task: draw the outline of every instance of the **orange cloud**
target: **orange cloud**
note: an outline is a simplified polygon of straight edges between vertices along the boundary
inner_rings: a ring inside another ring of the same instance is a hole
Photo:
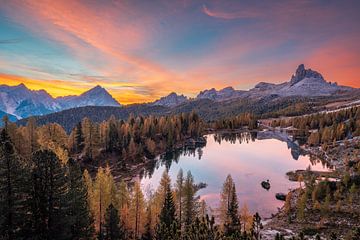
[[[103,87],[108,89],[110,94],[122,104],[128,104],[140,102],[147,102],[153,100],[153,98],[148,98],[145,96],[137,93],[132,89],[137,87],[136,84],[132,85],[121,83],[87,82],[76,82],[60,80],[41,80],[28,78],[20,76],[12,75],[8,74],[0,73],[0,84],[4,84],[12,86],[18,85],[22,83],[26,85],[29,89],[34,90],[46,90],[51,96],[55,97],[73,95],[79,95],[86,91],[87,91],[96,85],[101,84]]]
[[[13,75],[8,74],[0,73],[0,83],[12,86],[18,85],[23,83],[30,89],[35,90],[39,90],[44,89],[50,94],[54,97],[70,95],[76,95],[80,94],[86,90],[86,84],[82,83],[70,83],[66,81],[56,80],[46,80],[48,81],[32,79],[24,77]]]
[[[136,4],[132,1],[115,1],[108,4],[96,4],[92,1],[80,1],[64,0],[60,1],[42,0],[35,1],[27,0],[14,0],[1,6],[9,11],[12,19],[41,37],[48,38],[60,43],[69,48],[73,57],[79,59],[82,64],[87,65],[93,74],[103,76],[104,80],[88,77],[73,77],[74,81],[49,80],[55,78],[62,78],[44,74],[40,77],[48,80],[23,79],[31,89],[45,88],[54,96],[80,93],[97,84],[104,86],[122,103],[145,102],[154,100],[173,91],[193,96],[199,91],[211,87],[220,88],[231,85],[235,87],[245,89],[251,87],[260,81],[280,82],[288,79],[298,64],[304,62],[307,66],[320,71],[328,80],[359,87],[359,77],[358,64],[360,55],[345,47],[336,49],[335,45],[329,46],[319,46],[316,52],[311,44],[320,40],[312,37],[318,35],[308,31],[310,27],[325,33],[334,26],[327,23],[340,15],[333,9],[314,4],[309,1],[294,1],[290,4],[276,3],[261,6],[237,4],[236,8],[219,1],[211,1],[208,5],[196,5],[199,15],[206,14],[211,17],[229,20],[245,18],[252,18],[251,24],[231,29],[223,36],[218,36],[218,41],[212,45],[206,53],[196,56],[186,53],[180,56],[166,56],[163,64],[157,59],[151,57],[151,52],[159,50],[152,47],[159,34],[164,34],[163,20],[170,17],[177,17],[176,13],[182,10],[177,3],[166,1],[150,12],[140,4]],[[295,42],[303,47],[290,57],[278,59],[266,55],[283,44],[290,42]],[[180,70],[173,70],[165,63],[170,57],[176,58],[176,62],[191,62],[190,66]],[[189,24],[198,24],[192,19],[188,20],[185,13],[179,19],[187,22],[179,23],[180,28],[189,28]],[[261,55],[260,62],[251,58]],[[175,28],[174,33],[180,30],[172,25],[165,28]],[[184,9],[191,3],[182,2]],[[232,21],[221,21],[221,24],[227,24]],[[341,64],[335,65],[338,59],[342,60]],[[308,56],[303,56],[304,51],[308,51]],[[218,19],[210,19],[212,24]],[[4,77],[1,81],[6,82]]]

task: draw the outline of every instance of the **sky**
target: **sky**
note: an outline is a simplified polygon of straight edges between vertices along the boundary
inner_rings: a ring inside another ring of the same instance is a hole
[[[23,83],[31,89],[44,89],[54,96],[77,95],[97,85],[103,86],[122,104],[148,102],[173,92],[193,97],[201,90],[212,88],[220,89],[229,86],[245,90],[251,88],[259,82],[281,83],[289,80],[299,64],[304,63],[306,67],[320,72],[327,81],[360,88],[360,0],[344,0],[340,1],[328,0],[245,1],[237,0],[222,1],[188,0],[177,1],[159,0],[145,1],[131,0],[127,1],[71,0],[0,0],[0,84],[16,85]]]

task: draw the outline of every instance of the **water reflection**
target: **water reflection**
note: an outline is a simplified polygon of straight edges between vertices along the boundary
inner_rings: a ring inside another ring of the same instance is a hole
[[[275,194],[279,192],[286,192],[290,189],[298,186],[298,183],[289,181],[286,177],[286,172],[299,169],[306,169],[310,164],[312,169],[317,170],[323,170],[327,168],[319,159],[307,156],[299,147],[299,146],[288,137],[278,134],[259,132],[241,132],[237,133],[230,133],[212,134],[206,136],[206,146],[194,148],[184,148],[161,155],[158,161],[154,162],[143,171],[140,176],[144,189],[150,187],[154,189],[158,187],[159,181],[164,170],[167,169],[174,183],[178,171],[182,168],[184,172],[191,171],[196,182],[202,182],[207,183],[207,187],[199,191],[201,197],[214,209],[218,206],[220,190],[227,174],[231,174],[235,180],[239,199],[241,205],[246,203],[253,212],[258,211],[265,217],[269,217],[271,214],[276,212],[278,207],[281,207],[283,203],[275,199]],[[268,192],[262,188],[260,182],[269,178],[271,184],[271,188]]]

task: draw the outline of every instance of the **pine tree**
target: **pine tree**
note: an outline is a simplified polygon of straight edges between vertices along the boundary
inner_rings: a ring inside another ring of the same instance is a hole
[[[165,240],[176,239],[176,237],[179,233],[178,226],[176,219],[176,210],[172,192],[170,186],[170,182],[164,186],[165,190],[165,198],[163,202],[163,206],[161,210],[159,219],[160,221],[158,225],[157,223],[155,238],[158,240]]]
[[[104,239],[107,240],[126,240],[127,238],[125,229],[122,223],[120,222],[118,210],[115,208],[113,204],[110,204],[108,208],[106,209],[105,218],[105,235]]]
[[[32,194],[31,198],[32,208],[32,218],[33,230],[32,237],[39,239],[70,239],[69,224],[71,220],[68,216],[68,208],[69,204],[68,199],[68,186],[65,174],[65,169],[61,166],[60,161],[54,153],[48,150],[41,150],[34,153],[32,158],[34,167],[32,173]]]
[[[27,223],[29,209],[29,205],[27,200],[29,196],[28,188],[27,184],[29,179],[28,169],[23,166],[16,154],[6,129],[3,129],[0,134],[0,239],[20,239],[24,233],[25,227]]]
[[[253,217],[253,226],[252,224],[251,234],[254,239],[257,240],[261,239],[261,235],[260,232],[263,227],[262,222],[261,224],[261,219],[260,215],[256,212],[256,213]]]
[[[84,147],[84,138],[82,129],[82,125],[81,122],[79,122],[76,127],[75,130],[75,147],[75,152],[78,153],[82,152],[82,151]]]
[[[69,212],[69,216],[71,220],[71,231],[72,239],[89,239],[93,238],[94,234],[94,221],[91,214],[90,209],[88,202],[88,195],[86,186],[82,176],[81,170],[79,164],[72,159],[70,159],[68,163],[69,175],[68,182],[69,180],[69,190],[68,197],[70,205]]]
[[[228,217],[228,222],[226,222],[225,227],[225,235],[231,237],[240,237],[241,233],[240,217],[238,211],[238,203],[236,191],[235,184],[233,184],[231,195],[231,197],[227,213]]]
[[[165,224],[166,226],[170,226],[172,223],[176,221],[176,210],[173,198],[173,194],[170,187],[170,184],[166,186],[166,188],[165,197],[163,207],[160,214],[160,222]]]
[[[211,220],[207,214],[206,216],[201,218],[201,220],[198,219],[200,218],[196,218],[186,231],[184,235],[184,239],[187,240],[215,240],[219,240],[224,239],[221,232],[218,227],[218,226],[215,225],[215,220],[212,216]]]

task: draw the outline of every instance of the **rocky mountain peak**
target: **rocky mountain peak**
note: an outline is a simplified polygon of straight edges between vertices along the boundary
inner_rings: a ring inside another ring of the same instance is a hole
[[[166,96],[159,99],[152,103],[152,105],[161,106],[173,107],[181,104],[189,100],[183,95],[179,95],[174,92],[171,92],[170,94]]]
[[[93,88],[85,92],[84,94],[102,94],[107,93],[106,89],[105,89],[99,85],[98,85]]]
[[[300,64],[297,69],[295,73],[292,77],[290,81],[291,86],[299,82],[305,78],[314,78],[324,80],[322,75],[321,74],[317,72],[312,70],[313,69],[305,69],[305,68],[304,64]]]

